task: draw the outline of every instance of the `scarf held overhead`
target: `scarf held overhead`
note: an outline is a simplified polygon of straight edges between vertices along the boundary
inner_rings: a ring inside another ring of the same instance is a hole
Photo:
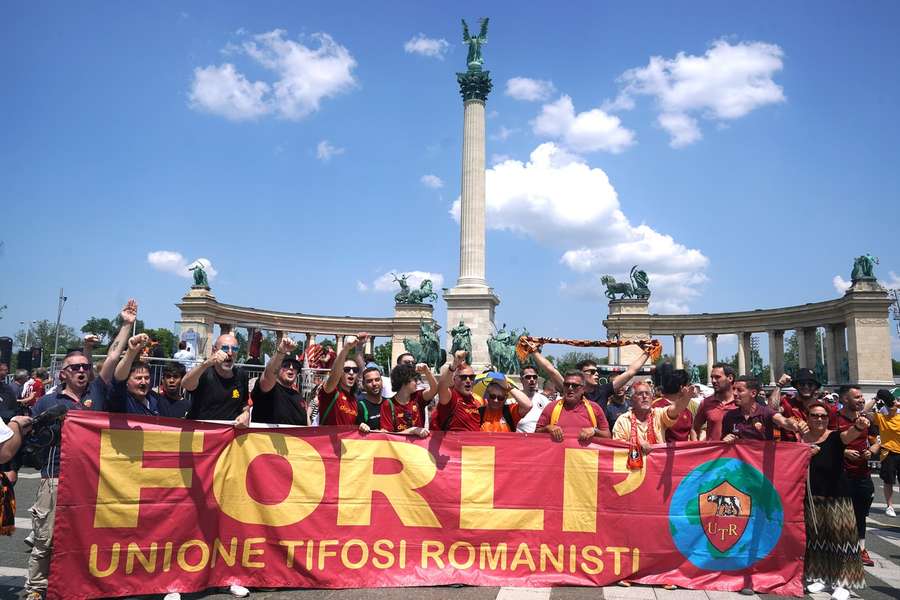
[[[526,360],[529,354],[539,351],[544,344],[559,344],[580,347],[603,347],[608,348],[635,345],[648,352],[651,362],[658,360],[662,353],[662,343],[656,339],[626,340],[583,340],[560,338],[521,336],[516,346],[516,353],[520,361]]]

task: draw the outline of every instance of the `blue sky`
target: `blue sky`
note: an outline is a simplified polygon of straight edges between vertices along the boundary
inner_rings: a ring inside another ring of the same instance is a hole
[[[894,75],[900,44],[894,30],[900,10],[896,3],[646,3],[630,6],[591,2],[524,6],[520,3],[236,3],[57,3],[4,4],[0,30],[0,197],[4,218],[0,335],[12,335],[22,321],[55,317],[57,289],[64,286],[68,299],[63,321],[78,328],[91,314],[112,316],[129,296],[137,297],[147,325],[173,327],[177,302],[189,285],[182,266],[202,257],[213,265],[213,289],[221,302],[319,314],[389,316],[394,304],[379,279],[392,270],[437,273],[449,288],[458,276],[458,225],[449,212],[459,194],[462,110],[454,73],[465,68],[459,18],[492,17],[484,63],[495,83],[488,101],[488,279],[501,298],[496,320],[543,335],[603,337],[600,274],[624,275],[635,262],[650,271],[655,311],[718,312],[800,304],[837,297],[836,275],[848,280],[853,257],[867,251],[881,258],[877,273],[885,282],[900,285],[896,214],[900,192],[900,80]],[[688,357],[705,357],[700,338],[686,343]],[[439,300],[435,315],[443,322],[446,306]],[[733,352],[734,342],[725,340],[719,352]]]

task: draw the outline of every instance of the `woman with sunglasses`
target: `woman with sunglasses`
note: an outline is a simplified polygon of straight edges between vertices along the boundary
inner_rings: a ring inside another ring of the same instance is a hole
[[[809,444],[812,457],[810,462],[805,515],[806,527],[805,577],[808,582],[808,592],[815,593],[830,587],[834,600],[848,600],[851,590],[865,587],[863,568],[858,547],[857,530],[848,481],[844,465],[844,450],[846,445],[867,432],[870,424],[867,418],[859,416],[851,427],[842,432],[828,429],[830,410],[826,403],[815,399],[806,406],[808,432],[801,434],[801,442]]]

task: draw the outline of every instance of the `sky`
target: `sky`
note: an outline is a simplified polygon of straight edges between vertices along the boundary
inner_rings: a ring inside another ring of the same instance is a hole
[[[900,79],[893,75],[900,53],[896,2],[623,3],[555,3],[395,2],[384,4],[336,1],[323,4],[289,2],[3,3],[0,27],[0,205],[3,217],[0,335],[12,336],[24,320],[55,319],[59,288],[68,296],[62,321],[78,329],[89,316],[113,316],[130,296],[140,300],[140,317],[151,327],[174,327],[178,302],[191,283],[187,266],[203,260],[219,302],[278,310],[330,315],[391,316],[393,309],[391,272],[416,272],[450,288],[458,277],[458,227],[454,210],[460,191],[463,107],[454,73],[465,70],[460,17],[476,30],[479,17],[490,16],[489,38],[482,55],[495,85],[487,101],[487,279],[501,299],[495,320],[537,335],[602,338],[607,306],[599,277],[611,273],[621,282],[635,263],[650,274],[651,312],[721,312],[796,305],[836,298],[847,284],[854,257],[867,252],[880,258],[876,273],[886,286],[900,287],[900,251],[896,242],[900,191]],[[687,358],[706,361],[703,338],[686,339]],[[735,339],[723,338],[719,355],[734,353]],[[892,320],[892,352],[900,357],[900,343]],[[434,316],[443,323],[447,306],[439,299]]]

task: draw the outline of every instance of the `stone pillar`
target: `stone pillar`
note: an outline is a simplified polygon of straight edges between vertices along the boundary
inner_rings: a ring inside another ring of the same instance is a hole
[[[683,348],[684,334],[674,334],[674,347],[675,365],[674,365],[676,369],[684,369],[684,357]]]
[[[717,361],[717,334],[713,334],[706,334],[707,348],[707,385],[711,385],[711,371],[713,366]]]
[[[751,360],[751,333],[745,332],[739,332],[737,336],[738,340],[737,359],[738,357],[738,375],[747,375]]]
[[[607,361],[610,366],[619,364],[619,348],[613,347],[608,348],[608,361]],[[618,334],[616,333],[608,332],[608,339],[611,341],[618,340]]]
[[[776,330],[768,331],[769,345],[770,385],[774,385],[784,372],[784,331]]]
[[[624,340],[642,340],[651,338],[650,321],[647,299],[624,299],[609,301],[609,307],[608,318],[603,323],[606,328],[609,336],[615,335],[615,339]],[[629,345],[618,348],[614,353],[617,365],[629,365],[642,354],[642,350],[636,345]],[[621,319],[628,324],[617,323]]]
[[[887,317],[851,317],[847,322],[847,335],[849,374],[850,382],[861,385],[868,386],[893,387],[893,379],[891,357],[890,325]]]
[[[343,348],[344,344],[344,337],[346,336],[339,334],[335,334],[336,342],[336,349],[335,347],[336,354],[339,354]]]
[[[845,324],[842,323],[834,326],[833,334],[835,345],[835,363],[837,375],[837,380],[840,384],[849,382],[849,371],[844,365],[848,363],[847,341],[846,339],[847,329]]]
[[[420,335],[420,327],[421,323],[435,324],[433,317],[433,306],[429,304],[395,304],[395,309],[393,321],[393,329],[391,339],[391,365],[395,365],[399,356],[406,352],[404,339],[418,340]]]
[[[225,323],[219,323],[220,333],[220,335],[232,334],[233,330],[233,326],[231,324]]]
[[[798,341],[798,355],[799,367],[814,370],[816,365],[816,327],[808,327],[795,329]]]
[[[838,382],[838,365],[836,361],[835,325],[825,325],[825,338],[824,342],[825,360],[827,375],[827,385],[836,385]]]
[[[364,345],[364,354],[373,354],[374,342],[373,336],[369,336],[366,341]]]
[[[306,339],[304,348],[305,350],[312,346],[312,345],[316,343],[316,334],[312,332],[308,332],[304,335],[306,335]]]

